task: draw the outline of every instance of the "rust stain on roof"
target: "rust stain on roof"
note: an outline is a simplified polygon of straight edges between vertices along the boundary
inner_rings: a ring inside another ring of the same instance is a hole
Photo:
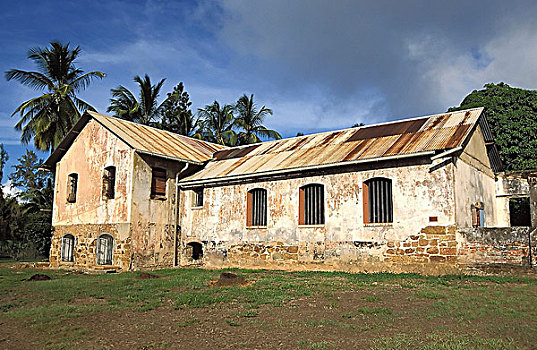
[[[186,182],[195,180],[224,178],[228,176],[238,176],[280,170],[289,170],[328,164],[335,164],[358,160],[379,159],[383,157],[413,154],[428,151],[441,151],[462,145],[467,138],[482,111],[481,107],[468,110],[441,114],[362,127],[309,135],[293,138],[266,142],[254,145],[233,148],[217,152],[213,160],[207,163],[206,167],[199,172],[181,181]]]

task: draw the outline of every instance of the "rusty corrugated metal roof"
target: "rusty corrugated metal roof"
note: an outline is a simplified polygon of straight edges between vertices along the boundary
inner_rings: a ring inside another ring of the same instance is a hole
[[[371,159],[417,154],[451,149],[462,145],[476,124],[483,109],[476,108],[460,111],[440,114],[374,125],[266,142],[258,144],[232,148],[216,152],[213,159],[200,171],[181,181],[185,184],[211,179],[215,180],[285,170],[299,169]]]
[[[136,150],[151,154],[175,158],[182,160],[201,163],[213,158],[213,154],[218,151],[226,149],[228,147],[212,143],[195,139],[163,130],[124,120],[93,112],[86,112],[89,114]]]
[[[44,163],[43,167],[49,169],[53,169],[55,164],[60,160],[90,119],[94,119],[138,152],[160,157],[168,158],[197,164],[201,164],[213,158],[215,152],[227,149],[228,147],[212,143],[195,139],[181,135],[147,126],[100,114],[95,112],[87,111],[83,115],[62,141],[57,148]]]

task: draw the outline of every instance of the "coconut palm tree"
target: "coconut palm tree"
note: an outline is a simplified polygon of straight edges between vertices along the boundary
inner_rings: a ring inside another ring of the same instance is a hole
[[[195,136],[209,141],[224,145],[232,146],[236,144],[237,140],[237,134],[233,131],[234,123],[233,106],[229,105],[225,105],[221,106],[216,100],[210,105],[206,105],[205,108],[199,108],[198,112],[200,128],[198,132]]]
[[[253,94],[249,96],[243,95],[237,102],[235,109],[238,114],[235,121],[236,126],[242,129],[238,135],[238,144],[248,144],[261,142],[260,136],[275,139],[281,139],[281,134],[262,125],[264,120],[267,115],[272,115],[272,110],[263,106],[258,111],[253,99]]]
[[[20,120],[15,126],[16,130],[22,131],[21,141],[27,145],[33,137],[35,147],[44,151],[48,150],[53,151],[80,116],[82,110],[95,110],[92,106],[77,97],[77,93],[85,89],[93,79],[105,77],[105,73],[98,71],[84,72],[75,66],[75,61],[81,51],[79,47],[71,49],[68,42],[65,46],[59,42],[53,41],[48,48],[35,48],[30,50],[27,57],[36,63],[39,71],[28,71],[12,69],[4,73],[7,81],[16,80],[22,84],[37,90],[46,91],[42,95],[28,100],[15,109],[12,115],[20,114]]]
[[[152,85],[150,78],[146,73],[143,79],[139,76],[135,76],[134,80],[139,86],[140,91],[137,99],[133,93],[128,89],[121,85],[115,89],[111,89],[112,96],[111,103],[106,111],[114,113],[116,117],[146,125],[153,125],[159,117],[160,106],[157,101],[159,95],[165,79],[160,80],[156,85]]]

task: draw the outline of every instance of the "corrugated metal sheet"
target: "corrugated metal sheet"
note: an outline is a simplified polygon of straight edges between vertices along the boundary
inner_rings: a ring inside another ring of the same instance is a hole
[[[370,126],[316,134],[234,148],[216,152],[213,160],[209,162],[203,170],[182,181],[186,182],[198,180],[215,179],[274,171],[308,167],[369,159],[376,159],[388,156],[407,155],[430,151],[442,151],[462,145],[477,122],[483,108],[466,110],[416,118]]]
[[[125,142],[131,147],[140,152],[194,163],[201,164],[213,158],[215,152],[227,149],[227,147],[220,145],[195,139],[158,129],[104,115],[94,112],[87,111],[83,115],[72,129],[65,137],[57,148],[45,162],[42,167],[49,169],[54,169],[54,165],[60,160],[82,130],[89,121],[93,118],[114,134]]]
[[[212,159],[214,152],[228,148],[224,146],[191,138],[166,131],[108,116],[93,112],[87,112],[94,118],[126,142],[132,147],[139,151],[200,163]]]

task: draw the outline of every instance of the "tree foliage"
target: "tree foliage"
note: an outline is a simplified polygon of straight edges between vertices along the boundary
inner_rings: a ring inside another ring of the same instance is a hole
[[[459,107],[450,108],[449,111],[478,107],[485,107],[483,113],[489,123],[503,163],[506,170],[537,169],[537,91],[514,88],[504,83],[495,84],[491,83],[485,85],[483,90],[475,90],[463,99]]]
[[[39,167],[43,160],[38,158],[34,152],[27,150],[26,154],[18,159],[18,164],[13,166],[15,170],[9,177],[12,187],[16,187],[21,190],[16,196],[0,196],[0,253],[18,258],[25,257],[43,257],[48,255],[52,232],[51,219],[53,192],[53,184],[50,174],[42,171]]]
[[[158,98],[165,79],[161,79],[157,84],[153,85],[151,82],[150,77],[146,74],[143,79],[139,76],[135,76],[134,80],[139,86],[138,98],[128,89],[121,85],[117,88],[111,90],[112,96],[110,100],[110,105],[106,111],[113,112],[116,117],[146,125],[154,126],[160,117],[160,105],[158,105]]]
[[[220,103],[215,100],[212,105],[207,105],[203,108],[198,109],[199,122],[200,128],[198,134],[205,140],[223,145],[232,146],[236,145],[237,141],[237,135],[233,129],[235,125],[235,118],[233,114],[234,108],[232,105],[220,105]]]
[[[162,103],[160,112],[162,117],[159,124],[159,128],[183,135],[190,136],[193,134],[197,126],[197,122],[192,113],[191,108],[192,103],[190,100],[189,94],[184,90],[184,86],[181,81],[177,86],[174,87],[173,92],[167,94],[167,99]]]
[[[272,114],[272,110],[263,106],[258,110],[253,98],[253,94],[249,96],[243,95],[237,102],[235,108],[237,115],[235,119],[235,125],[241,130],[238,134],[237,138],[239,146],[240,145],[262,142],[259,136],[274,139],[281,139],[281,135],[277,132],[266,127],[262,124],[267,116]]]
[[[78,93],[83,90],[95,79],[102,79],[106,75],[99,71],[92,71],[87,73],[76,67],[75,62],[81,51],[79,47],[71,49],[68,43],[64,45],[59,42],[53,41],[48,48],[35,48],[30,50],[27,57],[37,65],[38,71],[27,71],[16,69],[8,70],[5,74],[7,81],[15,80],[24,85],[39,91],[45,91],[42,95],[24,102],[13,112],[12,116],[19,114],[21,120],[14,126],[18,131],[22,131],[21,141],[26,144],[33,138],[35,147],[43,151],[52,150],[56,147],[80,116],[82,110],[95,110],[89,104],[77,97]]]

